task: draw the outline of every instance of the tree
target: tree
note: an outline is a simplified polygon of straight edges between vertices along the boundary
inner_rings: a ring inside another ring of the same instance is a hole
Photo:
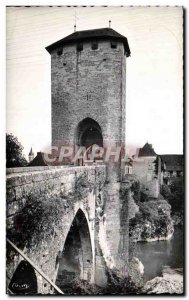
[[[184,211],[184,182],[182,177],[178,177],[180,178],[172,178],[170,181],[170,185],[168,186],[165,184],[163,184],[162,189],[162,194],[167,201],[171,204],[173,213],[183,213]]]
[[[22,167],[27,165],[27,161],[24,157],[22,151],[23,151],[23,147],[19,141],[18,141],[17,137],[13,136],[13,134],[6,134],[6,167],[9,168],[18,167]]]

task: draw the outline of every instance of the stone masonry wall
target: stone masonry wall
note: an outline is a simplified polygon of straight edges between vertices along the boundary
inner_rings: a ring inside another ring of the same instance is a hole
[[[158,198],[160,190],[159,185],[160,187],[160,181],[158,177],[160,175],[156,175],[155,170],[155,164],[154,162],[156,159],[155,155],[154,157],[141,157],[133,161],[133,174],[137,176],[137,177],[140,181],[142,190],[144,192],[150,197],[154,198]]]
[[[121,144],[122,139],[125,134],[125,63],[124,48],[122,43],[118,42],[117,49],[112,49],[108,40],[98,42],[98,50],[92,50],[90,41],[83,44],[83,50],[78,52],[75,45],[70,45],[64,46],[62,56],[57,54],[57,49],[52,51],[51,56],[52,104],[52,145],[66,144],[74,145],[74,141],[76,128],[79,122],[88,117],[93,119],[98,122],[102,130],[104,144],[115,143]]]

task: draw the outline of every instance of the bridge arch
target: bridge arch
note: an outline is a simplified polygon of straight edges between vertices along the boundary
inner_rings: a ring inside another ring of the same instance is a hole
[[[9,289],[13,294],[20,295],[36,295],[38,292],[37,279],[34,268],[26,261],[22,260],[17,267],[15,271],[9,284]]]
[[[76,278],[77,278],[89,281],[91,280],[93,269],[93,260],[91,240],[90,233],[87,220],[84,212],[79,208],[76,214],[71,225],[65,241],[63,249],[61,253],[59,253],[58,264],[58,271],[56,281],[57,286],[58,286],[64,290],[69,287]]]

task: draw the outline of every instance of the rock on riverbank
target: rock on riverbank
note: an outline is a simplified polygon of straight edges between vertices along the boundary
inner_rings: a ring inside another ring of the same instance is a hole
[[[143,293],[152,294],[160,294],[164,293],[169,294],[183,294],[183,269],[172,269],[169,267],[164,267],[163,271],[162,272],[163,277],[156,277],[150,281],[146,282],[142,290]]]
[[[137,288],[141,288],[143,286],[144,282],[144,276],[143,278],[144,272],[144,267],[142,263],[137,257],[133,257],[129,264],[129,275],[131,280],[135,285]]]

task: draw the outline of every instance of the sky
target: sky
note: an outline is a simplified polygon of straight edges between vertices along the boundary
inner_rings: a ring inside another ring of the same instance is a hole
[[[51,89],[50,56],[45,47],[58,40],[74,32],[75,14],[76,18],[77,30],[86,30],[90,29],[108,27],[110,19],[112,28],[127,37],[131,52],[131,56],[127,58],[126,67],[126,132],[127,151],[132,151],[137,147],[141,147],[147,142],[151,143],[158,154],[183,154],[183,63],[182,59],[183,53],[183,12],[181,7],[45,7],[11,7],[7,8],[6,52],[7,58],[7,78],[6,91],[7,97],[6,106],[6,132],[15,134],[24,147],[26,158],[32,145],[35,155],[37,151],[44,151],[51,143]]]

